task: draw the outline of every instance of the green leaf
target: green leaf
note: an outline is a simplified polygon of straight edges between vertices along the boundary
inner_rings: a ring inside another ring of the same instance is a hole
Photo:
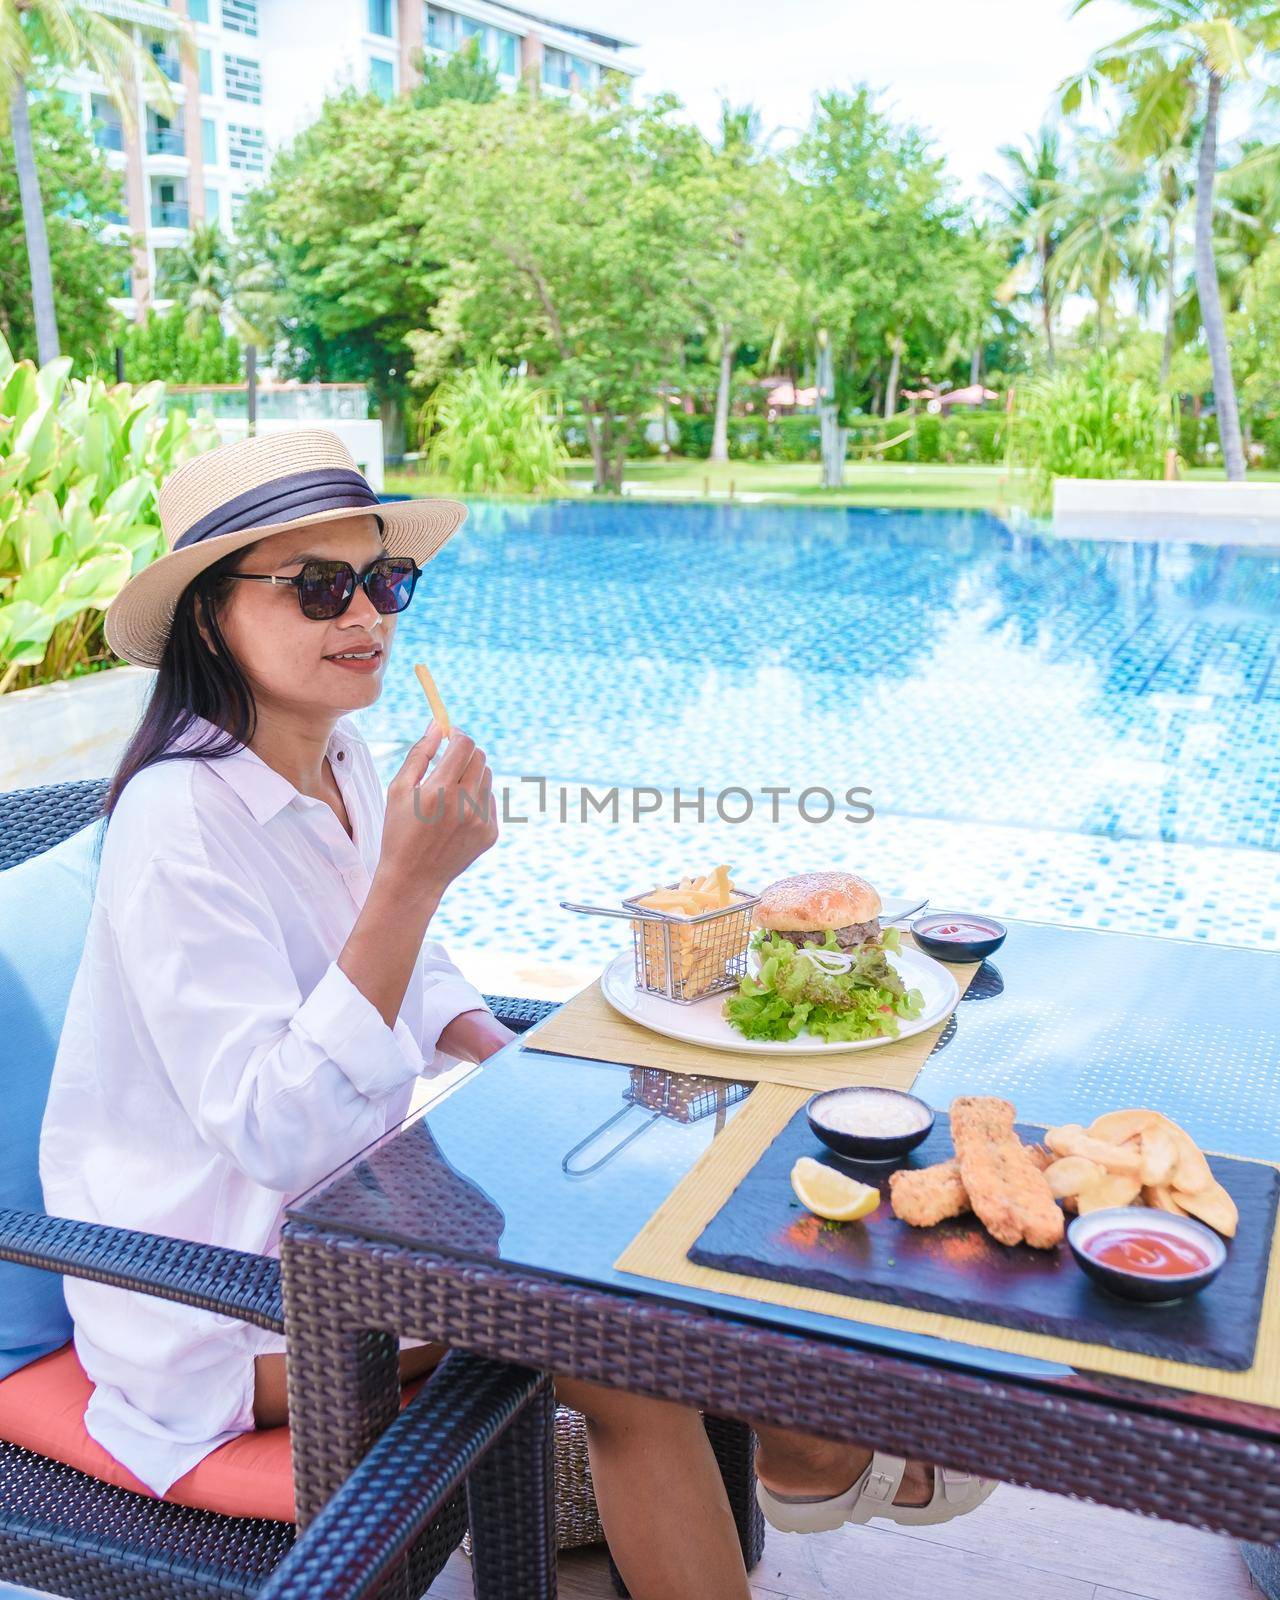
[[[10,533],[15,546],[20,571],[29,571],[52,556],[62,526],[60,513],[56,503],[47,492],[32,497],[25,510],[16,518]]]
[[[36,386],[39,397],[46,405],[55,406],[60,398],[73,364],[71,356],[59,356],[44,365],[36,375]]]
[[[21,575],[14,584],[10,594],[11,599],[28,601],[43,607],[55,593],[60,583],[71,568],[69,560],[63,557],[53,556]]]
[[[76,609],[94,608],[103,609],[111,603],[130,576],[132,567],[131,553],[122,546],[105,547],[100,553],[82,564],[64,578],[59,590],[60,602],[77,601]]]
[[[29,457],[24,479],[28,487],[44,477],[54,460],[57,445],[55,412],[51,406],[41,402],[29,415],[19,431],[15,449]]]
[[[0,604],[0,657],[15,665],[36,665],[43,660],[46,647],[55,625],[52,615],[41,607],[28,601],[18,600]]]
[[[28,360],[15,365],[8,375],[3,390],[0,394],[0,413],[11,420],[13,432],[21,428],[36,407],[38,400],[34,365]]]

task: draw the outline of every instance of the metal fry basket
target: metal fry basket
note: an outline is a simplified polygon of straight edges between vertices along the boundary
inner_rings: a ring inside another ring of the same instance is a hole
[[[746,969],[752,918],[751,913],[760,898],[734,889],[730,906],[686,917],[641,906],[639,895],[621,901],[632,917],[637,988],[683,1005],[735,988]],[[661,886],[676,891],[678,883]]]

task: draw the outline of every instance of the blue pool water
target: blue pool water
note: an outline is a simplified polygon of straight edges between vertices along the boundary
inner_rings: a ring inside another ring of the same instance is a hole
[[[834,865],[865,871],[881,888],[1016,916],[1274,947],[1280,934],[1280,556],[1261,550],[1156,543],[1064,541],[985,513],[564,502],[536,508],[484,505],[426,570],[412,609],[403,616],[384,695],[361,719],[388,776],[427,720],[411,662],[429,661],[456,721],[482,744],[508,801],[502,839],[449,894],[438,927],[455,945],[479,948],[498,936],[514,954],[592,959],[618,946],[618,926],[557,911],[558,899],[615,897],[727,859],[749,888],[781,873]],[[599,798],[618,786],[618,818],[581,811],[581,786]],[[869,789],[873,820],[849,820],[846,790]],[[691,809],[702,784],[706,821]]]

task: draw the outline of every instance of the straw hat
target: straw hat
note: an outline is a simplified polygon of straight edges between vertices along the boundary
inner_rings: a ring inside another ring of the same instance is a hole
[[[382,505],[338,436],[320,428],[262,435],[220,446],[185,463],[163,481],[159,495],[159,515],[169,551],[130,579],[106,611],[106,640],[117,654],[135,665],[159,666],[179,596],[196,575],[223,557],[268,535],[367,512],[377,516],[388,553],[412,557],[421,567],[437,552],[468,516],[461,502],[434,498]]]

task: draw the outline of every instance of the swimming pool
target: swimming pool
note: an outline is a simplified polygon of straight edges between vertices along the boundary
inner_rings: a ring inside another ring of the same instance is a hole
[[[383,697],[360,721],[388,777],[428,715],[410,664],[428,661],[455,718],[486,750],[508,812],[499,843],[450,892],[433,927],[457,952],[495,947],[514,958],[594,963],[620,946],[621,925],[560,912],[559,899],[608,900],[726,859],[749,888],[785,873],[837,865],[864,872],[886,893],[927,893],[934,903],[1042,920],[1276,948],[1280,932],[1280,557],[1265,550],[1059,539],[985,513],[560,502],[540,507],[484,505],[426,570],[414,605],[403,618]]]

